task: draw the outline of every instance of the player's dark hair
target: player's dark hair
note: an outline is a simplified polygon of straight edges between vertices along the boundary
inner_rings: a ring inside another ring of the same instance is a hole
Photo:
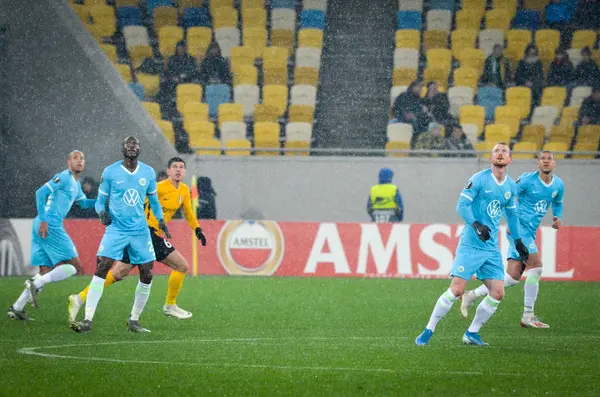
[[[178,157],[172,157],[168,162],[168,167],[166,168],[170,168],[172,164],[176,162],[180,162],[184,164],[184,167],[186,164],[185,162],[182,158]]]
[[[554,153],[552,151],[548,150],[544,150],[540,151],[537,157],[539,161],[539,158],[544,154],[550,154],[554,159]]]

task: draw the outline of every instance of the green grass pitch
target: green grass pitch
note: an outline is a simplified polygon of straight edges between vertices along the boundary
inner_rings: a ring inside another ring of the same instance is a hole
[[[540,395],[571,396],[600,395],[600,283],[542,283],[536,312],[552,327],[546,331],[519,328],[523,297],[522,284],[508,291],[496,314],[480,332],[490,347],[463,346],[460,339],[469,322],[459,318],[458,303],[440,324],[428,347],[416,347],[413,340],[422,330],[439,295],[447,288],[448,280],[196,277],[185,281],[178,303],[195,314],[192,319],[184,321],[165,317],[161,310],[166,292],[167,277],[155,277],[150,300],[140,322],[153,331],[149,334],[125,333],[125,323],[133,302],[136,276],[104,290],[91,334],[76,334],[67,327],[66,298],[89,283],[89,277],[80,277],[47,286],[40,296],[40,309],[27,309],[35,320],[27,324],[0,317],[0,396],[148,396],[159,395],[266,396],[277,395],[310,396],[399,396],[404,395],[465,396]],[[23,278],[0,278],[0,302],[7,309],[22,290]]]

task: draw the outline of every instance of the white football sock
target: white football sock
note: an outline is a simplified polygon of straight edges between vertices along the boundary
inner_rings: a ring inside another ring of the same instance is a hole
[[[475,316],[471,324],[468,329],[468,332],[477,333],[480,329],[491,317],[496,311],[498,305],[500,301],[493,298],[488,295],[477,307]]]
[[[94,276],[91,282],[86,302],[85,313],[85,320],[92,321],[98,304],[100,299],[103,293],[105,279],[95,276]]]
[[[135,291],[135,295],[134,304],[131,311],[131,315],[130,319],[135,321],[139,320],[139,318],[144,309],[145,306],[149,298],[152,283],[148,284],[145,284],[139,281]]]
[[[474,290],[475,297],[482,297],[488,295],[489,291],[485,284],[483,284]]]
[[[76,268],[72,265],[68,264],[64,264],[56,267],[51,271],[47,273],[42,276],[35,278],[33,282],[37,290],[38,289],[42,288],[45,284],[55,282],[61,281],[70,277],[76,274]]]
[[[448,313],[454,303],[458,298],[454,295],[450,289],[449,289],[441,295],[437,301],[426,328],[432,330],[430,331],[435,331],[436,326],[439,321]]]
[[[519,283],[519,280],[516,280],[510,276],[507,272],[505,275],[504,282],[504,286],[505,288],[509,288]]]
[[[539,290],[539,283],[542,272],[542,268],[541,267],[537,268],[529,269],[528,275],[525,282],[524,291],[524,314],[533,314],[535,302],[536,302]]]
[[[30,295],[29,291],[26,287],[17,300],[13,305],[13,309],[17,310],[18,311],[22,311],[29,300]]]

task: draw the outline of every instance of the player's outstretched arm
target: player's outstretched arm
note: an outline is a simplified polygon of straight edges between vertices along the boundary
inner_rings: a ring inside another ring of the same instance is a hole
[[[36,190],[36,206],[39,219],[43,222],[47,221],[46,220],[45,213],[45,207],[47,200],[48,196],[52,193],[52,190],[47,183],[42,186]]]
[[[563,203],[564,187],[561,187],[558,193],[554,198],[552,204],[553,219],[553,223],[552,227],[555,229],[559,229],[561,225],[562,216],[563,210]]]
[[[83,199],[78,199],[77,203],[81,209],[89,209],[94,208],[95,210],[96,199],[92,199],[82,198]]]
[[[191,197],[189,190],[187,190],[186,196],[183,202],[183,209],[184,215],[187,221],[189,226],[193,229],[198,240],[201,240],[202,246],[206,246],[207,241],[202,229],[200,227],[192,208]]]

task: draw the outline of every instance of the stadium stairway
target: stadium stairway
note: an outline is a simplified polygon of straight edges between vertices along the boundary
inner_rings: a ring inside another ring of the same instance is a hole
[[[320,82],[314,135],[316,148],[366,148],[383,147],[388,116],[387,111],[389,100],[389,77],[392,73],[395,24],[394,16],[397,8],[396,0],[375,0],[367,2],[363,0],[329,0]]]

